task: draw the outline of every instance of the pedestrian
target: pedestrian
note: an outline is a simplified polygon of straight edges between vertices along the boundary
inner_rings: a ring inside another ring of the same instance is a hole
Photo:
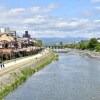
[[[4,63],[2,63],[3,68],[5,68]]]
[[[16,59],[14,60],[15,62],[16,64]]]
[[[2,62],[0,65],[0,66],[2,70]]]

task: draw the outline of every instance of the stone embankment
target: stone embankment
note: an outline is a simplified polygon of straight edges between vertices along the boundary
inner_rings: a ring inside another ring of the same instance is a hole
[[[18,68],[7,73],[1,76],[0,77],[0,100],[2,99],[2,97],[9,93],[9,92],[15,88],[23,82],[26,81],[27,77],[28,77],[38,71],[43,68],[48,64],[52,62],[56,57],[54,53],[52,51],[48,52],[47,54],[44,54],[46,55],[39,58],[35,58],[37,59],[32,62],[28,64],[21,67],[18,67]]]
[[[91,51],[87,50],[78,50],[79,53],[81,53],[85,54],[90,57],[93,58],[100,58],[100,52]]]

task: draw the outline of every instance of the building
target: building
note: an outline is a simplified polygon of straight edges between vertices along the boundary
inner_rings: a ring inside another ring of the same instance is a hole
[[[0,28],[0,34],[5,32],[5,28]]]
[[[9,39],[12,37],[14,40],[14,47],[17,48],[18,46],[17,39],[17,35],[16,31],[12,31],[8,28],[10,27],[6,28],[0,28],[0,35],[7,34],[7,36],[11,37]]]
[[[21,48],[27,48],[29,45],[29,39],[27,38],[19,38],[18,41],[18,47]]]
[[[34,46],[34,41],[33,40],[28,33],[28,31],[25,31],[25,35],[24,33],[22,38],[18,38],[18,44],[19,48],[26,48],[32,46]]]
[[[25,35],[24,33],[23,38],[31,38],[29,34],[28,35],[28,31],[25,31]]]
[[[16,33],[16,31],[12,31],[8,28],[0,28],[0,62],[3,62],[5,60],[14,59],[18,57],[26,56],[30,55],[35,54],[42,50],[41,46],[42,42],[41,40],[37,40],[36,38],[31,38],[31,37],[28,33],[28,31],[25,31],[25,35],[24,33],[23,37],[19,37]]]
[[[4,41],[0,41],[0,48],[3,48],[4,43],[2,42]]]
[[[2,34],[0,34],[0,48],[14,48],[15,40],[16,39],[8,34],[4,33]]]
[[[89,42],[89,40],[81,40],[81,42]]]
[[[97,40],[100,44],[100,38],[97,38]]]
[[[12,31],[8,28],[0,28],[0,48],[17,48],[15,49],[20,48],[26,48],[31,46],[35,46],[40,47],[42,46],[42,41],[35,38],[31,38],[31,37],[28,33],[28,31],[25,31],[25,34],[23,34],[23,37],[18,37],[16,33],[16,31]]]
[[[11,30],[8,28],[0,28],[0,33],[3,34],[1,33],[5,33]]]

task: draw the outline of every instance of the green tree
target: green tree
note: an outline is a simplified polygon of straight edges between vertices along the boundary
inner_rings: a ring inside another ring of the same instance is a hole
[[[95,46],[99,43],[98,42],[96,38],[91,38],[89,41],[89,46],[88,44],[89,48],[89,49],[94,50]]]
[[[80,45],[80,49],[84,50],[87,49],[88,49],[88,47],[89,43],[87,42],[81,42]]]
[[[61,40],[60,45],[63,45],[63,42]]]
[[[35,41],[34,46],[41,47],[43,45],[41,43],[37,42],[36,43]]]
[[[94,49],[98,52],[100,52],[100,44],[97,44]]]

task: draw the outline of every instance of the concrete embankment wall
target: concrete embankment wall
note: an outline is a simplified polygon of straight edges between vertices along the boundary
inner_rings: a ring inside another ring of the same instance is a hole
[[[2,99],[2,97],[9,93],[9,92],[15,88],[24,81],[26,80],[26,78],[33,74],[44,67],[48,64],[52,62],[53,61],[55,57],[54,53],[50,52],[49,53],[42,57],[37,59],[33,62],[25,66],[23,66],[17,69],[2,76],[0,76],[0,100]]]

